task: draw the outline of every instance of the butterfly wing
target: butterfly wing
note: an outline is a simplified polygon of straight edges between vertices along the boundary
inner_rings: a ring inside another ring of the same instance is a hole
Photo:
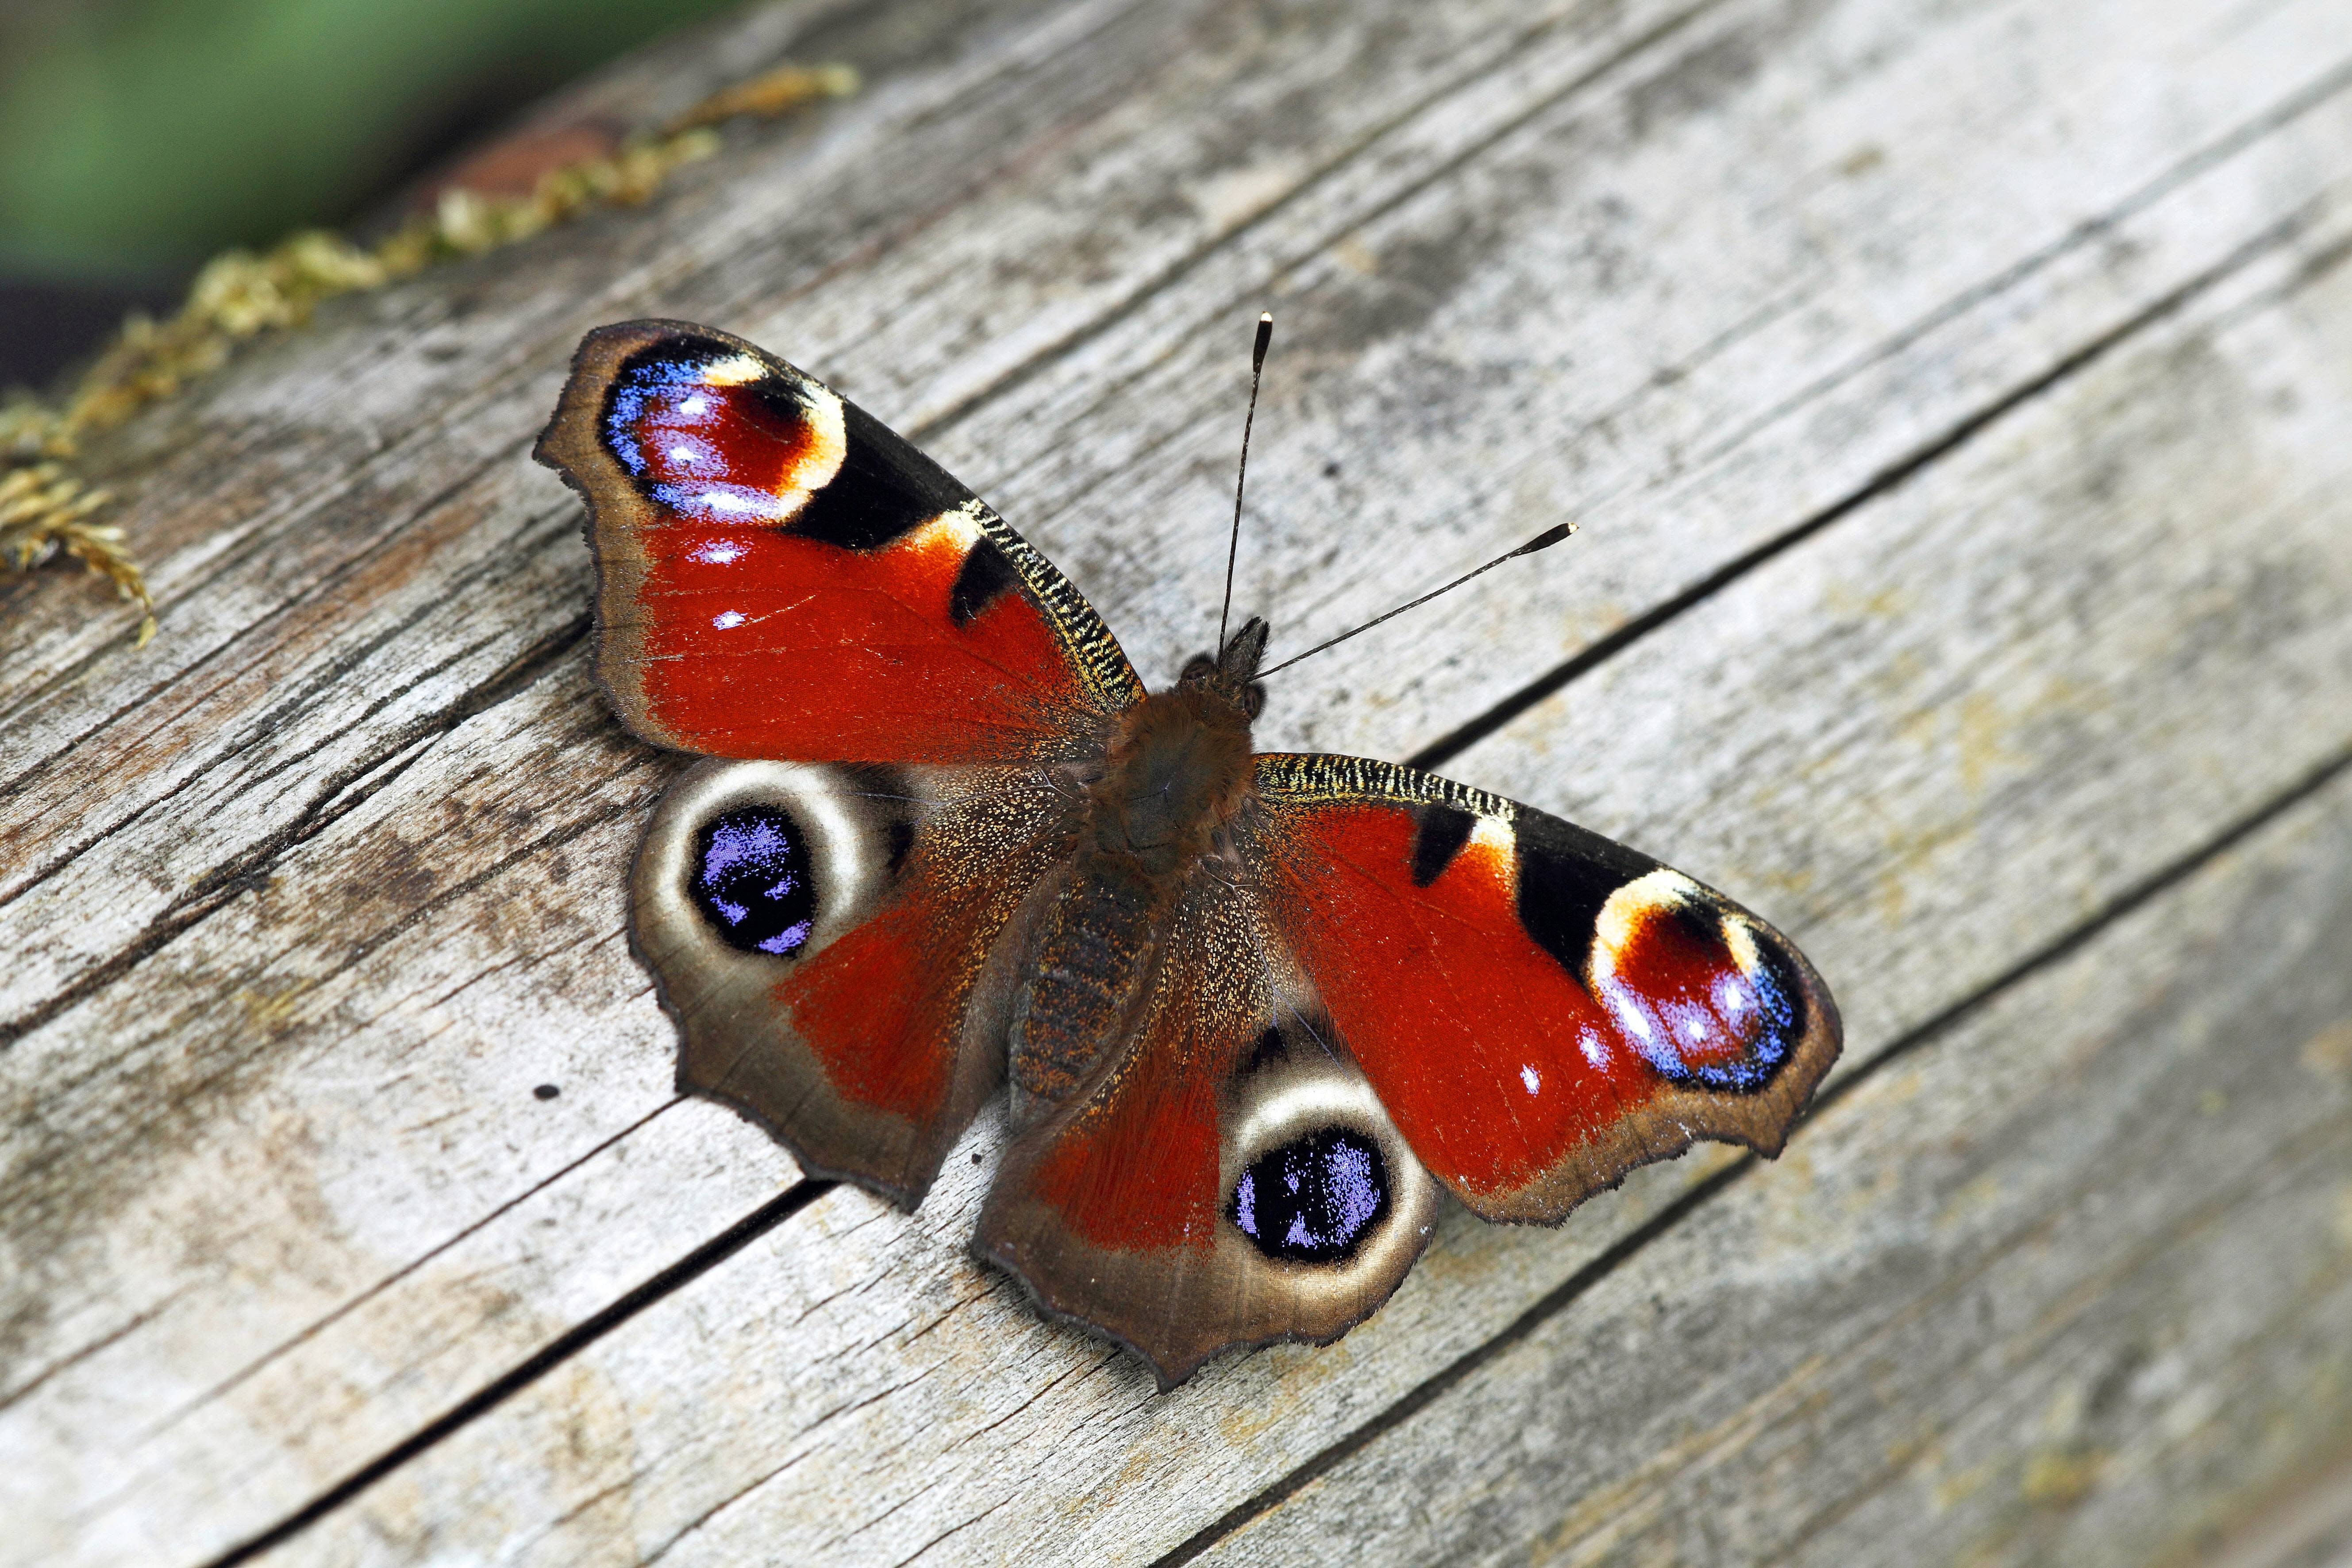
[[[1300,963],[1373,1089],[1422,1163],[1469,1207],[1487,1219],[1553,1222],[1636,1165],[1678,1153],[1699,1137],[1735,1142],[1771,1155],[1840,1049],[1842,1026],[1827,987],[1793,943],[1735,903],[1636,852],[1538,811],[1416,771],[1349,757],[1265,755],[1256,759],[1258,815],[1249,852],[1266,920]]]
[[[848,1178],[909,1206],[921,1200],[950,1146],[1003,1079],[1003,1037],[1025,931],[1055,889],[1056,868],[1068,854],[1068,803],[1050,773],[1017,767],[850,766],[709,760],[688,771],[662,799],[640,851],[632,883],[635,940],[682,1033],[679,1087],[728,1102],[785,1142],[809,1173]]]
[[[1068,581],[976,497],[895,433],[811,377],[740,339],[706,327],[652,320],[599,328],[583,341],[557,410],[535,452],[586,499],[597,572],[598,677],[625,723],[654,744],[719,756],[852,763],[1003,763],[1070,755],[1097,744],[1109,717],[1143,694],[1118,645]]]
[[[977,1250],[1021,1277],[1043,1306],[1136,1348],[1171,1387],[1219,1351],[1280,1339],[1333,1340],[1387,1300],[1426,1243],[1440,1183],[1487,1219],[1554,1221],[1631,1169],[1712,1136],[1777,1152],[1791,1121],[1837,1055],[1841,1027],[1827,989],[1797,949],[1750,913],[1643,856],[1542,813],[1414,771],[1344,757],[1258,757],[1255,804],[1237,835],[1241,873],[1197,878],[1179,910],[1134,1029],[1078,1090],[1013,1143],[982,1216]]]
[[[1099,752],[1106,726],[1142,691],[1118,647],[1072,585],[982,503],[904,440],[812,378],[737,337],[684,322],[638,321],[591,331],[536,453],[587,500],[597,575],[597,670],[624,722],[651,742],[729,759],[689,769],[658,806],[633,876],[633,935],[681,1030],[680,1086],[730,1103],[780,1137],[812,1173],[847,1177],[908,1205],[920,1200],[947,1150],[1002,1079],[1004,1020],[1025,924],[1066,855],[1071,797],[1055,765]]]
[[[1042,1308],[1116,1340],[1146,1357],[1166,1390],[1222,1350],[1286,1339],[1328,1342],[1385,1301],[1425,1246],[1434,1217],[1436,1187],[1413,1156],[1244,891],[1215,878],[1197,878],[1175,910],[1129,1036],[1111,1048],[1067,1101],[1050,1109],[1009,1145],[982,1215],[974,1250],[1022,1279]]]

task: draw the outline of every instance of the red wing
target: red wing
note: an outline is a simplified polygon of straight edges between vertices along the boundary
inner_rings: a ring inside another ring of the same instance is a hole
[[[1486,1218],[1552,1221],[1633,1167],[1710,1136],[1776,1153],[1792,1120],[1839,1052],[1841,1026],[1826,986],[1795,946],[1745,910],[1642,855],[1538,811],[1418,772],[1356,759],[1270,754],[1256,760],[1261,819],[1251,854],[1270,923],[1302,966],[1387,1110],[1424,1165]]]
[[[1151,1361],[1164,1389],[1184,1380],[1203,1360],[1225,1349],[1286,1338],[1327,1342],[1363,1319],[1391,1295],[1427,1241],[1437,1192],[1321,1017],[1293,1005],[1302,1000],[1249,900],[1221,882],[1202,879],[1178,908],[1131,1034],[1113,1044],[1067,1102],[1047,1108],[1009,1147],[981,1217],[976,1249],[1023,1279],[1044,1309],[1114,1337]]]
[[[730,334],[678,322],[643,321],[600,328],[583,339],[557,411],[536,451],[588,500],[597,568],[598,674],[626,723],[644,739],[672,748],[739,758],[940,763],[1003,763],[1066,755],[1097,744],[1106,718],[1141,697],[1141,688],[1114,639],[1069,582],[972,494],[888,428],[798,370]]]
[[[1014,768],[831,767],[783,763],[709,761],[684,773],[656,809],[633,877],[635,943],[682,1029],[679,1087],[727,1101],[786,1142],[810,1173],[848,1177],[911,1206],[928,1188],[947,1152],[1003,1075],[1003,1035],[1026,921],[1052,889],[1051,870],[1067,853],[1066,803],[1043,771]]]

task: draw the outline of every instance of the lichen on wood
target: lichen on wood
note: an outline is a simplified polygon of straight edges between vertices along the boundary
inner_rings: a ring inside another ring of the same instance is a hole
[[[373,244],[325,230],[299,231],[263,251],[230,250],[200,269],[180,310],[161,321],[135,312],[58,404],[21,395],[0,408],[0,560],[21,573],[64,556],[105,577],[142,612],[134,640],[142,647],[155,634],[154,606],[141,565],[120,527],[94,521],[113,498],[75,472],[85,441],[225,364],[241,342],[266,332],[300,327],[326,300],[415,276],[432,266],[514,244],[599,206],[642,205],[678,166],[711,156],[720,143],[715,127],[737,117],[773,118],[817,99],[852,94],[859,82],[850,67],[784,65],[719,91],[656,131],[623,139],[612,151],[545,170],[526,195],[500,195],[451,184]]]

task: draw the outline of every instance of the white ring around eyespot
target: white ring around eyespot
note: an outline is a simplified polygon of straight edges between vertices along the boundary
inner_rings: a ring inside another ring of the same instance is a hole
[[[1338,1055],[1294,1056],[1243,1079],[1221,1174],[1219,1246],[1243,1270],[1269,1270],[1282,1280],[1277,1293],[1298,1303],[1317,1321],[1349,1321],[1362,1315],[1362,1294],[1368,1281],[1396,1279],[1425,1243],[1435,1220],[1437,1187],[1352,1061]],[[1336,1126],[1370,1139],[1381,1155],[1386,1176],[1386,1216],[1357,1236],[1346,1258],[1318,1261],[1273,1258],[1233,1223],[1232,1205],[1241,1175],[1263,1155],[1319,1130]]]
[[[1265,1092],[1246,1111],[1234,1131],[1235,1165],[1233,1181],[1263,1153],[1335,1123],[1369,1133],[1383,1143],[1384,1159],[1389,1157],[1396,1134],[1370,1086],[1359,1077],[1309,1068],[1278,1087]],[[1289,1076],[1281,1069],[1269,1069],[1268,1077]]]
[[[1687,878],[1666,868],[1660,868],[1617,888],[1605,902],[1595,921],[1595,939],[1600,951],[1612,954],[1622,952],[1633,939],[1640,918],[1673,908],[1697,897],[1702,889]]]
[[[755,383],[769,374],[768,366],[756,356],[747,353],[738,353],[706,364],[701,373],[701,379],[706,384],[717,387],[730,387]]]
[[[708,928],[690,893],[695,840],[713,816],[741,806],[766,806],[784,812],[805,836],[807,858],[817,897],[810,940],[793,956],[805,958],[854,923],[887,853],[877,826],[856,811],[854,781],[837,770],[817,765],[761,761],[729,763],[686,775],[664,800],[648,831],[643,855],[660,858],[659,873],[639,882],[639,897],[653,906],[642,911],[672,931],[689,931],[716,948],[729,945]],[[743,954],[745,963],[769,962],[763,955]]]

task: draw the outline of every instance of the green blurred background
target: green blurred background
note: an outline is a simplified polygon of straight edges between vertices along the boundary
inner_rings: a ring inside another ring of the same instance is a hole
[[[543,92],[662,32],[730,8],[740,0],[0,0],[0,384],[42,384],[95,346],[130,308],[169,309],[197,265],[222,247],[267,245],[295,227],[341,224],[374,205],[470,140],[493,131]]]

